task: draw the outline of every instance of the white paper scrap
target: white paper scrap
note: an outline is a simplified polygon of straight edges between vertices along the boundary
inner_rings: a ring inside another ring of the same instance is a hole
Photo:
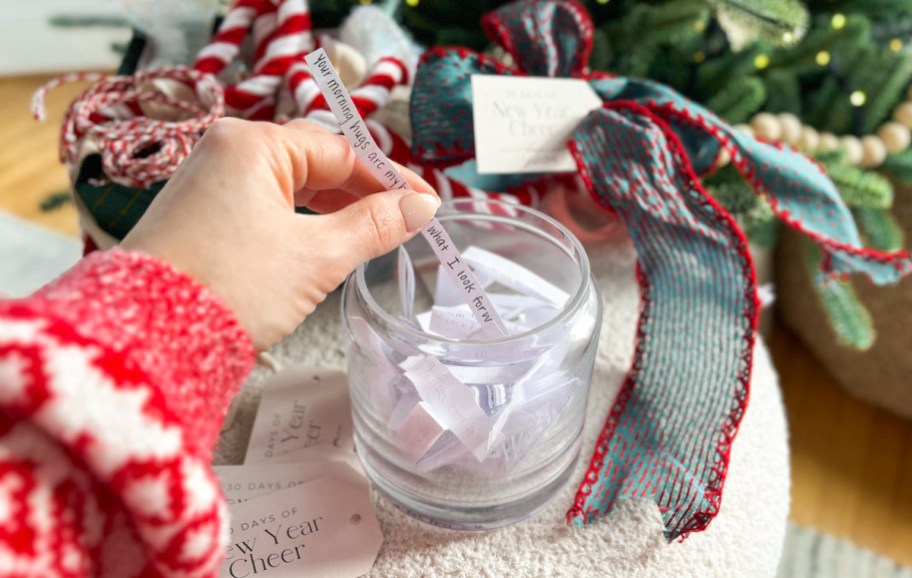
[[[416,464],[428,451],[446,431],[431,414],[431,411],[427,403],[422,401],[414,405],[411,412],[403,419],[394,437],[394,443],[399,450],[412,464]]]
[[[474,461],[474,457],[452,432],[447,431],[439,437],[434,445],[421,458],[417,464],[419,470],[425,472],[429,472],[444,466],[453,465],[467,460]]]
[[[464,251],[463,256],[474,268],[481,270],[498,282],[523,294],[539,297],[558,307],[564,307],[570,296],[564,291],[544,279],[540,276],[508,259],[476,246],[471,246]]]
[[[438,266],[434,300],[435,304],[441,306],[456,306],[465,303],[462,290],[455,285],[442,264]],[[494,280],[482,271],[478,270],[473,270],[473,272],[480,283],[483,289],[487,289]],[[490,293],[487,297],[491,298]]]
[[[434,305],[431,310],[431,316],[429,322],[429,329],[439,335],[445,336],[451,339],[461,339],[474,332],[481,329],[474,316],[467,306],[463,305],[452,307],[442,307]]]
[[[436,358],[429,356],[413,356],[401,364],[406,376],[413,384],[426,405],[424,409],[445,429],[450,429],[472,453],[478,461],[483,461],[489,449],[490,442],[498,432],[493,432],[488,416],[478,407],[472,390],[460,382]]]
[[[407,323],[413,323],[415,295],[416,288],[414,268],[410,256],[404,246],[400,246],[397,255],[400,298],[402,314]]]

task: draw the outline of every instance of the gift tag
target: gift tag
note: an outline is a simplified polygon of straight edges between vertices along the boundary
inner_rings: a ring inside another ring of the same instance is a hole
[[[231,526],[227,556],[220,569],[220,578],[246,578],[261,574],[271,578],[297,578],[303,576],[319,576],[323,578],[353,578],[370,572],[382,543],[382,535],[371,504],[368,482],[352,473],[330,475],[238,504],[231,508]]]
[[[294,366],[286,369],[269,380],[265,384],[245,457],[245,464],[258,463],[275,459],[295,451],[295,460],[338,459],[348,459],[353,451],[353,430],[346,374],[337,371],[305,366]]]
[[[474,134],[477,169],[480,174],[575,172],[578,168],[566,146],[573,131],[589,112],[602,107],[602,102],[586,81],[578,79],[529,77],[498,75],[471,75],[473,105]]]
[[[255,464],[246,464],[259,466],[264,465],[307,464],[329,464],[338,463],[345,464],[357,471],[363,474],[363,468],[353,444],[349,451],[344,451],[328,453],[317,453],[307,448],[300,450],[286,453],[282,453]]]
[[[311,462],[241,465],[212,466],[218,478],[229,507],[279,491],[295,487],[328,475],[346,476],[344,475],[362,476],[341,462],[330,461],[326,462]]]

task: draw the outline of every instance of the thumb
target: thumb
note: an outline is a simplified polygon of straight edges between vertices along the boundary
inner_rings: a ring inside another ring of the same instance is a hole
[[[342,260],[340,264],[350,271],[367,261],[391,251],[412,237],[434,216],[441,202],[436,195],[405,190],[398,190],[370,194],[340,210],[322,217],[326,234],[334,238],[347,239],[338,258]]]

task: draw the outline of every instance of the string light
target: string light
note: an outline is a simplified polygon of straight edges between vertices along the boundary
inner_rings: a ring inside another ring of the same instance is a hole
[[[597,4],[604,5],[608,3],[610,1],[608,0],[596,0]]]
[[[706,24],[704,20],[697,20],[694,24],[694,30],[697,32],[702,32],[705,30]]]
[[[406,0],[406,4],[410,7],[414,7],[418,6],[419,2],[419,0]]]
[[[856,90],[851,93],[849,99],[851,104],[856,107],[859,107],[864,105],[866,101],[866,93],[860,90]]]
[[[697,63],[701,63],[705,60],[705,56],[704,52],[700,51],[697,51],[693,56],[693,61]]]
[[[829,64],[831,57],[829,51],[819,51],[816,56],[816,60],[817,64],[821,66],[825,66]]]
[[[790,44],[794,40],[794,36],[792,32],[785,32],[782,37],[783,42],[786,44]]]
[[[756,56],[754,60],[754,64],[757,69],[765,69],[769,64],[769,59],[768,55],[761,53]]]
[[[890,49],[894,52],[899,52],[904,47],[902,42],[899,38],[895,38],[890,41],[889,45]]]
[[[372,0],[359,0],[359,3],[362,5],[367,5],[371,4]]]
[[[845,14],[837,13],[832,16],[831,23],[832,28],[838,30],[843,29],[845,25],[847,20]]]

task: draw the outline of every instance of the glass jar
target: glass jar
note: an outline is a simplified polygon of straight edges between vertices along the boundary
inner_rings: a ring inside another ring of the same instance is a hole
[[[601,321],[601,300],[583,248],[567,229],[549,217],[530,208],[488,200],[457,200],[444,203],[436,216],[478,276],[511,330],[506,337],[447,337],[415,311],[456,311],[458,307],[439,309],[448,282],[426,240],[420,234],[394,252],[360,266],[347,280],[342,299],[343,317],[351,336],[348,367],[357,452],[373,485],[402,510],[425,522],[456,529],[489,529],[517,522],[542,510],[568,479],[577,459]],[[511,262],[471,263],[470,254],[488,252]]]

